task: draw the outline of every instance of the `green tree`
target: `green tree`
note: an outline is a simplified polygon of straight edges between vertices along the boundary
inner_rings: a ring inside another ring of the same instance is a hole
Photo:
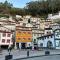
[[[26,6],[28,13],[32,14],[30,15],[36,15],[34,16],[38,15],[41,16],[42,15],[43,16],[48,14],[49,13],[55,13],[59,11],[60,11],[60,0],[45,0],[47,1],[43,0],[41,1],[32,1],[26,4]]]

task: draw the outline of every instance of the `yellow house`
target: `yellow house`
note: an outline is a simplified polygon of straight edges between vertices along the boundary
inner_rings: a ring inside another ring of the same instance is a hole
[[[31,29],[29,30],[30,29],[26,27],[22,29],[17,29],[16,32],[16,41],[18,49],[19,48],[23,48],[21,49],[31,47],[32,46],[31,42],[32,44],[32,30]]]

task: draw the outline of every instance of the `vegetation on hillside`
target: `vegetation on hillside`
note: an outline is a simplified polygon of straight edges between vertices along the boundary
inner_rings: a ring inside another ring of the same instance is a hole
[[[47,14],[50,13],[55,13],[59,11],[60,11],[60,0],[45,0],[39,1],[41,0],[37,1],[32,1],[26,4],[27,5],[23,8],[17,8],[13,7],[13,4],[9,3],[6,1],[4,3],[0,3],[0,14],[3,14],[8,15],[6,14],[14,16],[17,15],[23,15],[21,16],[26,15],[39,16],[45,17],[46,19]]]

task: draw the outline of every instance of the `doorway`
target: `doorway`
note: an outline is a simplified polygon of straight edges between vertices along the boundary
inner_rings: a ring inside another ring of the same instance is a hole
[[[53,46],[53,45],[51,41],[48,41],[47,44],[47,48],[52,48]]]
[[[21,49],[25,49],[26,47],[26,43],[21,43]]]
[[[17,49],[19,49],[19,43],[16,43]]]
[[[1,49],[8,49],[8,45],[3,45],[2,44]]]

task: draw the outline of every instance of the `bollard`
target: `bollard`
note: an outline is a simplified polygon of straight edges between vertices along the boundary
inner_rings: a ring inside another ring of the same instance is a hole
[[[5,60],[8,60],[13,58],[13,55],[6,55],[5,58]]]
[[[50,51],[45,51],[45,55],[50,55]]]
[[[29,51],[27,51],[27,57],[29,57]]]

